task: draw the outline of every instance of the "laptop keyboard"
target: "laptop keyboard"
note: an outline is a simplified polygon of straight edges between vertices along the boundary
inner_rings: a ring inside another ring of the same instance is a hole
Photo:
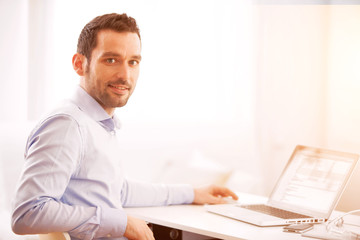
[[[305,218],[311,218],[308,216],[299,214],[281,209],[276,208],[262,204],[257,204],[253,205],[242,205],[238,207],[240,207],[251,210],[263,213],[277,217],[284,219],[288,219]]]

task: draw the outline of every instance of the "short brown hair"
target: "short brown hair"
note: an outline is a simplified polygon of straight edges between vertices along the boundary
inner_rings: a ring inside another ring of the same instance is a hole
[[[135,19],[124,14],[110,13],[112,14],[106,14],[95,18],[87,24],[85,26],[82,30],[78,39],[77,52],[85,56],[90,63],[92,50],[96,47],[97,43],[97,33],[101,30],[109,29],[118,32],[131,32],[135,33],[140,37],[140,33]]]

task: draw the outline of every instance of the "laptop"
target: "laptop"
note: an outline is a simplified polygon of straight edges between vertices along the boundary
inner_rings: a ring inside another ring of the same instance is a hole
[[[335,207],[357,163],[359,156],[358,154],[348,153],[298,145],[293,152],[291,157],[281,175],[266,204],[254,204],[242,205],[238,203],[234,204],[210,205],[205,206],[207,211],[259,226],[274,226],[287,225],[297,223],[321,223],[327,220]]]

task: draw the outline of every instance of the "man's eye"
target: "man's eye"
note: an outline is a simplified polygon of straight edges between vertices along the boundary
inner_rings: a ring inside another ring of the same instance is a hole
[[[106,59],[106,62],[112,64],[113,62],[114,64],[116,60],[113,58],[108,58],[110,59]]]
[[[139,62],[135,60],[131,60],[129,63],[130,65],[135,66],[139,64]]]

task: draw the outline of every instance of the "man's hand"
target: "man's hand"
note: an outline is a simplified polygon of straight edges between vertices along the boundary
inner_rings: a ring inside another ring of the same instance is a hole
[[[124,236],[130,240],[155,240],[153,233],[149,227],[147,225],[145,221],[129,216],[127,218],[127,225],[126,230]]]
[[[223,198],[226,197],[231,197],[235,200],[239,199],[238,198],[236,194],[229,189],[227,188],[214,185],[209,185],[211,186],[207,186],[194,189],[194,199],[193,204],[223,204],[228,202]]]

